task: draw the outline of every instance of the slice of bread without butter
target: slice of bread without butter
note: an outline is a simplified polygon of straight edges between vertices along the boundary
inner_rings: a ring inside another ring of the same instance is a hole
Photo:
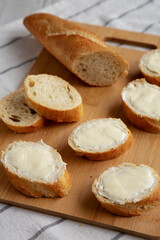
[[[105,209],[112,213],[116,215],[123,216],[137,216],[141,215],[141,213],[146,211],[154,207],[160,203],[160,178],[157,172],[148,166],[141,164],[142,165],[137,165],[130,163],[124,163],[110,168],[100,175],[98,179],[96,179],[92,185],[92,191],[97,199]]]
[[[122,96],[124,113],[128,120],[132,123],[137,127],[145,131],[153,133],[160,133],[160,103],[159,105],[160,99],[160,87],[151,84],[146,82],[145,79],[138,79],[129,83],[122,91],[121,96]]]
[[[125,77],[128,73],[128,64],[118,53],[114,51],[105,44],[102,40],[97,37],[92,33],[78,26],[78,24],[65,20],[53,15],[43,13],[39,13],[28,16],[24,20],[24,24],[28,29],[48,51],[67,67],[71,71],[76,75],[82,80],[90,85],[97,86],[105,86],[110,85],[119,79]]]
[[[24,92],[24,88],[20,88],[20,89],[11,93],[3,98],[0,103],[0,116],[3,122],[12,130],[19,133],[26,133],[33,132],[37,130],[43,126],[44,124],[45,119],[27,106],[25,102]]]
[[[94,160],[107,160],[112,159],[119,156],[128,150],[132,143],[133,139],[132,133],[130,131],[126,126],[120,119],[108,118],[102,118],[100,119],[94,119],[83,123],[74,129],[70,135],[68,139],[68,143],[71,148],[75,151],[77,155],[81,156],[85,156],[89,159]]]
[[[4,167],[10,182],[17,190],[28,196],[33,197],[62,197],[66,196],[69,192],[71,187],[71,182],[70,177],[66,168],[66,163],[63,162],[60,154],[56,150],[49,146],[43,143],[43,141],[36,142],[30,142],[21,141],[17,142],[14,142],[8,145],[8,146],[4,152],[2,152],[1,161]]]
[[[150,51],[143,55],[141,59],[140,60],[139,66],[140,70],[148,82],[153,83],[151,84],[155,84],[159,86],[160,86],[160,49],[158,49]]]
[[[40,74],[38,75],[28,75],[24,82],[25,90],[25,98],[27,105],[34,109],[38,114],[42,115],[51,120],[58,122],[72,122],[80,120],[83,114],[82,98],[75,88],[70,85],[69,83],[56,76],[49,75],[45,74]]]

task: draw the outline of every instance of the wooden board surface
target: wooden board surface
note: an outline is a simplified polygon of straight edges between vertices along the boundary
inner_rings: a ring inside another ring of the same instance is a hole
[[[130,124],[123,115],[121,98],[120,94],[123,87],[130,81],[143,76],[139,73],[138,62],[144,52],[127,48],[117,47],[113,47],[129,62],[130,66],[129,74],[126,79],[120,80],[110,87],[90,87],[85,84],[70,72],[44,49],[30,71],[31,74],[46,73],[56,75],[63,78],[76,87],[82,97],[84,106],[84,115],[79,123],[55,123],[51,121],[43,128],[36,133],[24,134],[15,134],[11,131],[0,121],[0,150],[5,149],[8,144],[15,140],[36,141],[42,139],[45,143],[50,145],[58,150],[62,156],[63,160],[68,163],[68,168],[73,184],[71,192],[67,197],[60,199],[49,199],[43,198],[37,199],[29,198],[15,190],[8,182],[1,164],[0,165],[0,202],[38,211],[71,219],[92,224],[110,229],[116,230],[143,237],[153,239],[160,239],[160,207],[151,210],[139,217],[128,218],[115,216],[109,213],[104,209],[100,205],[95,198],[91,191],[91,187],[93,180],[97,177],[109,167],[123,162],[142,163],[146,164],[154,168],[160,173],[160,166],[159,162],[160,150],[159,145],[160,139],[160,135],[146,133],[137,129]],[[72,129],[82,122],[91,119],[101,117],[116,117],[120,118],[125,122],[132,132],[134,136],[134,141],[128,152],[118,158],[113,160],[97,162],[88,160],[84,158],[77,157],[67,144],[67,139]],[[122,42],[152,48],[160,47],[160,38],[157,36],[119,30],[103,27],[93,26],[83,24],[84,27],[91,30],[104,40],[109,40]]]

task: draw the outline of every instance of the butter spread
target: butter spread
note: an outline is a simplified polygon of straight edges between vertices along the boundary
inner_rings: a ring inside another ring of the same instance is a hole
[[[106,150],[117,147],[119,145],[123,143],[124,143],[128,136],[128,132],[127,129],[123,123],[120,119],[105,118],[103,119],[92,120],[84,123],[77,127],[74,131],[74,136],[73,140],[76,147],[82,150],[89,150],[93,151],[96,150],[101,151]]]
[[[160,89],[158,86],[152,85],[148,83],[147,82],[143,83],[137,81],[133,81],[126,87],[122,93],[122,96],[123,100],[137,112],[141,115],[145,115],[149,116],[153,118],[159,119],[160,117]]]
[[[30,178],[37,180],[47,180],[55,179],[58,175],[59,173],[65,165],[61,159],[60,154],[55,151],[53,151],[51,147],[43,143],[28,143],[24,144],[24,142],[20,142],[10,150],[8,152],[6,156],[7,162],[12,165],[13,168],[21,174]]]
[[[158,74],[160,74],[160,50],[155,50],[149,53],[144,55],[141,60],[141,64],[142,64],[152,72]]]
[[[137,166],[136,165],[130,166],[126,166],[122,164],[121,167],[112,167],[105,172],[100,176],[100,180],[97,183],[96,187],[100,195],[120,204],[125,204],[125,202],[136,202],[140,200],[144,197],[154,188],[156,183],[156,179],[154,173],[152,169],[145,165],[141,165]]]

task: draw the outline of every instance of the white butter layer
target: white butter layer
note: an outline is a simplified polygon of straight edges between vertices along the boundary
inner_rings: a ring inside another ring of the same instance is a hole
[[[115,148],[119,145],[124,143],[128,137],[128,131],[126,127],[120,119],[105,118],[103,119],[98,119],[89,121],[82,124],[75,129],[73,133],[74,133],[73,141],[76,147],[77,148],[86,151],[101,151],[108,150],[114,148]]]
[[[122,92],[122,99],[135,111],[141,115],[144,115],[152,118],[159,119],[160,117],[160,88],[157,86],[147,83],[148,82],[143,83],[136,81],[132,81]]]
[[[16,171],[21,175],[33,180],[38,180],[49,181],[53,180],[55,181],[57,177],[59,177],[60,172],[64,170],[66,165],[62,160],[60,154],[47,145],[42,142],[34,143],[28,142],[19,142],[8,151],[5,157],[6,164],[10,167],[12,166],[12,170]]]
[[[106,171],[100,176],[100,180],[97,182],[96,187],[100,195],[109,199],[114,202],[116,202],[123,205],[127,202],[131,203],[132,202],[136,203],[135,202],[139,201],[144,197],[148,195],[150,191],[154,188],[157,182],[155,175],[152,169],[145,165],[140,164],[142,165],[136,166],[137,165],[131,166],[126,166],[122,164],[121,167],[112,167]]]
[[[159,74],[160,74],[160,50],[155,50],[153,51],[148,53],[144,55],[141,59],[141,60],[140,64],[144,65],[147,69],[154,73]]]

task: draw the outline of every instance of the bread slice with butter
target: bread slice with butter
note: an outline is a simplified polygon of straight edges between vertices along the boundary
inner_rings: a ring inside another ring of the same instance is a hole
[[[28,106],[32,108],[38,113],[43,116],[44,116],[48,119],[58,122],[72,122],[80,120],[83,114],[83,110],[82,99],[78,91],[67,82],[60,78],[56,76],[45,74],[41,74],[37,75],[28,75],[24,82],[25,90],[25,99]]]
[[[137,165],[130,163],[125,163],[112,167],[108,169],[104,172],[96,179],[92,185],[92,191],[97,199],[105,209],[112,213],[116,215],[123,216],[137,216],[141,215],[141,213],[146,211],[154,207],[160,203],[160,178],[157,172],[150,167],[142,164]]]
[[[81,156],[85,156],[89,159],[94,160],[106,160],[114,158],[119,156],[128,150],[132,143],[133,139],[132,133],[130,131],[126,126],[120,119],[112,118],[101,118],[99,119],[94,119],[83,123],[74,129],[70,135],[68,139],[68,143],[71,148],[75,151],[77,155]]]
[[[151,84],[155,84],[159,86],[160,86],[160,49],[156,49],[148,52],[141,57],[139,65],[140,70],[148,82],[153,83]]]
[[[123,103],[123,106],[124,112],[129,121],[135,125],[137,127],[145,131],[153,133],[160,133],[160,103],[159,105],[160,99],[160,87],[151,84],[145,81],[145,79],[138,79],[131,82],[123,89],[121,94]]]
[[[2,120],[9,128],[15,132],[22,133],[26,133],[33,132],[37,130],[43,126],[45,121],[45,118],[36,113],[33,109],[31,109],[26,105],[25,100],[24,92],[24,88],[20,88],[20,89],[11,93],[3,98],[0,103],[0,116]]]
[[[43,143],[42,139],[41,141],[37,142],[27,142],[23,141],[15,142],[9,144],[5,151],[2,152],[1,161],[7,174],[8,179],[13,186],[19,191],[28,196],[33,197],[62,197],[66,196],[69,192],[71,187],[71,180],[68,172],[66,167],[66,163],[63,162],[60,154],[54,149],[48,145]]]

